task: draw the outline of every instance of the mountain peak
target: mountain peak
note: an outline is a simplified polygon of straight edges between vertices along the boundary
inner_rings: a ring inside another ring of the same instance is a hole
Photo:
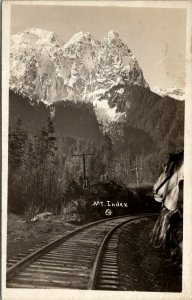
[[[84,33],[81,31],[77,33],[72,36],[71,38],[67,43],[71,41],[77,42],[83,39],[84,38],[88,37],[89,35],[90,37],[90,33],[88,32]]]
[[[111,29],[103,42],[99,42],[92,37],[89,32],[79,32],[72,36],[68,42],[59,44],[55,33],[46,30],[35,28],[30,28],[11,37],[10,68],[10,86],[12,90],[17,91],[34,99],[42,99],[48,102],[58,101],[66,98],[70,100],[82,99],[84,101],[91,101],[92,98],[100,100],[103,96],[106,101],[110,96],[110,90],[119,90],[117,86],[126,85],[139,85],[144,87],[148,87],[143,76],[141,68],[126,44],[122,42],[117,31]],[[117,93],[120,99],[123,95]]]
[[[125,46],[120,37],[117,31],[113,30],[109,31],[106,38],[104,38],[104,43],[107,43],[108,45],[112,45],[116,46],[121,47]]]
[[[116,30],[112,30],[108,32],[107,37],[107,38],[113,40],[111,39],[115,39],[118,38],[119,40],[119,35],[117,31]]]
[[[29,28],[22,32],[20,32],[14,35],[12,35],[11,40],[11,46],[18,46],[18,48],[21,44],[26,47],[34,47],[52,44],[57,44],[58,42],[57,36],[55,32],[51,32],[43,29],[35,28]]]
[[[81,31],[79,32],[72,36],[72,37],[67,43],[66,42],[62,48],[65,49],[72,47],[73,47],[78,44],[83,42],[92,44],[91,43],[95,42],[95,41],[92,36],[91,36],[89,32],[82,33],[84,32]]]
[[[49,40],[56,36],[56,33],[51,31],[46,30],[37,28],[30,28],[26,30],[25,29],[24,33],[36,35],[37,37],[41,39],[43,38]]]

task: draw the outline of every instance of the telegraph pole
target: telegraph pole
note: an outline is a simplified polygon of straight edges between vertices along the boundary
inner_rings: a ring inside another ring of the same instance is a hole
[[[72,156],[75,157],[82,157],[83,165],[83,179],[84,185],[85,185],[87,177],[86,179],[86,156],[90,156],[94,154],[88,153],[81,153],[83,154],[77,154]]]
[[[113,159],[112,162],[114,164],[113,169],[113,179],[115,179],[115,172],[116,174],[115,169],[115,163],[117,163],[121,162],[121,161],[117,159]]]
[[[142,168],[138,168],[137,159],[136,157],[135,162],[135,168],[130,169],[133,171],[135,171],[137,183],[138,188],[139,186],[139,170],[142,170]]]
[[[104,133],[104,127],[102,119],[101,119],[100,123],[98,122],[99,127],[101,127],[101,132]]]

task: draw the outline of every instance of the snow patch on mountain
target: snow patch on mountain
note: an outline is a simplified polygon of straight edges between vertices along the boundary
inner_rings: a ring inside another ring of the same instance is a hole
[[[111,107],[109,105],[108,100],[104,100],[98,101],[100,100],[94,100],[93,103],[95,112],[98,119],[100,121],[105,125],[109,122],[113,122],[118,121],[124,116],[125,116],[125,112],[117,112],[117,106]]]

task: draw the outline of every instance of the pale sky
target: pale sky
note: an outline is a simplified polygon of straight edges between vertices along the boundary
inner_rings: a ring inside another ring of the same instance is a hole
[[[186,31],[186,10],[175,8],[158,8],[102,7],[81,7],[37,5],[12,5],[11,16],[11,35],[23,31],[29,28],[39,28],[55,32],[62,41],[66,42],[75,34],[80,31],[89,32],[95,38],[101,42],[110,30],[116,30],[119,34],[123,42],[127,44],[137,59],[147,81],[151,87],[157,86],[164,88],[174,86],[184,88],[185,72]]]

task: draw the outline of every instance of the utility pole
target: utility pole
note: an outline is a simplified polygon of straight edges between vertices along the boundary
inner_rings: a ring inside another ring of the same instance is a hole
[[[116,174],[115,170],[115,166],[117,166],[116,163],[122,162],[118,159],[113,159],[112,162],[114,164],[113,169],[113,179],[115,179],[115,172]]]
[[[85,188],[86,184],[86,179],[87,181],[86,172],[86,156],[90,156],[94,154],[88,153],[81,153],[83,154],[77,154],[72,156],[75,157],[82,157],[83,165],[83,185]]]
[[[100,123],[98,122],[99,127],[101,127],[101,132],[104,133],[104,127],[102,119],[101,119]]]
[[[135,168],[130,169],[133,171],[135,171],[137,183],[138,188],[140,184],[139,183],[139,170],[142,170],[142,168],[138,168],[137,157],[135,160]]]

